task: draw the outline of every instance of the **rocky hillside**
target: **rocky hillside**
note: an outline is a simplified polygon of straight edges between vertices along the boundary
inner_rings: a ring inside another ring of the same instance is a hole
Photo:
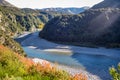
[[[120,22],[120,9],[112,7],[113,8],[106,8],[90,9],[78,15],[66,15],[58,17],[55,18],[48,22],[45,26],[43,30],[43,31],[40,32],[40,37],[44,38],[51,41],[67,43],[76,45],[91,46],[98,46],[115,47],[120,47],[120,26],[119,28]],[[98,4],[99,5],[102,3]]]
[[[24,30],[22,26],[17,22],[15,18],[16,18],[15,13],[14,15],[12,11],[10,11],[14,8],[11,9],[6,7],[0,6],[0,44],[1,44],[10,48],[14,51],[19,53],[24,54],[24,52],[18,43],[14,41],[11,37],[18,33],[20,33]]]
[[[46,8],[41,10],[44,11],[52,11],[61,13],[66,14],[78,14],[82,12],[84,12],[84,11],[89,9],[89,7],[82,7],[80,8]]]
[[[104,0],[104,1],[92,7],[93,9],[104,8],[120,8],[120,0]]]
[[[0,30],[0,45],[3,45],[9,48],[13,51],[17,53],[19,53],[23,55],[25,55],[24,51],[23,50],[20,45],[16,42],[8,35],[6,35],[6,33]]]
[[[44,24],[48,22],[48,21],[56,16],[60,15],[62,15],[56,12],[44,12],[39,10],[27,9],[20,9],[16,7],[13,6],[4,0],[0,0],[0,44],[4,44],[2,45],[7,46],[17,52],[18,52],[22,53],[23,51],[19,44],[18,44],[12,39],[13,37],[21,34],[22,32],[27,31],[36,31],[34,30],[39,29],[43,28]]]
[[[32,14],[37,16],[42,23],[46,24],[48,21],[57,16],[64,15],[65,15],[65,14],[53,11],[45,11],[38,9],[34,9],[26,8],[22,8],[24,9],[20,9],[25,13]]]
[[[6,1],[4,2],[4,0],[3,1],[1,0],[0,4],[4,3],[4,4],[5,5],[1,5],[0,8],[0,44],[1,44],[8,47],[14,51],[18,53],[24,54],[24,52],[20,45],[12,39],[15,35],[19,35],[20,34],[24,31],[32,31],[32,28],[37,27],[38,27],[40,23],[39,18],[37,18],[37,17],[30,14],[27,14],[21,11],[22,10],[18,8],[11,6],[13,7],[9,6],[9,8],[7,4],[6,6],[7,2]],[[5,3],[6,2],[6,5]]]
[[[37,27],[38,29],[41,24],[45,24],[47,22],[51,19],[55,17],[56,16],[62,15],[60,13],[54,12],[44,12],[40,10],[28,9],[29,8],[22,9],[15,7],[11,5],[11,4],[4,0],[0,0],[0,15],[1,25],[0,29],[12,35],[17,34],[18,32],[18,34],[22,32],[23,31],[34,31]],[[12,6],[8,6],[9,5],[10,5]]]
[[[40,22],[39,18],[35,15],[34,16],[31,12],[31,14],[25,13],[20,9],[15,7],[12,7],[0,6],[0,10],[1,20],[1,24],[2,26],[0,28],[6,32],[6,30],[9,34],[12,33],[10,34],[19,33],[23,31],[31,31],[33,27],[34,28],[37,28],[39,26]]]
[[[13,37],[18,35],[22,33],[24,31],[33,31],[37,28],[38,28],[41,23],[42,23],[38,17],[36,17],[38,16],[31,13],[26,13],[24,12],[20,9],[15,7],[1,6],[0,7],[0,44],[4,44],[3,45],[8,47],[15,51],[15,52],[24,53],[22,49],[19,44],[12,39]]]
[[[3,6],[14,7],[15,7],[15,6],[4,0],[0,0],[0,5]]]

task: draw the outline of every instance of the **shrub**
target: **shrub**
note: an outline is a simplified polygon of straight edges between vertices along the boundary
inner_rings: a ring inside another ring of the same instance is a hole
[[[112,75],[113,80],[120,80],[120,64],[119,62],[117,69],[115,67],[111,67],[109,70],[111,77]]]

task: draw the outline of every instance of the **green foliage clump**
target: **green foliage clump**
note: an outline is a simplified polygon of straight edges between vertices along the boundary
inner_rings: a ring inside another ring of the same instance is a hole
[[[120,64],[119,62],[117,69],[115,67],[111,67],[109,71],[113,79],[114,80],[120,80]]]
[[[1,79],[6,78],[6,75],[13,76],[13,74],[16,78],[19,74],[19,76],[23,76],[23,75],[27,74],[27,73],[24,66],[19,60],[17,56],[14,55],[16,54],[12,51],[2,46],[0,46],[0,77]]]

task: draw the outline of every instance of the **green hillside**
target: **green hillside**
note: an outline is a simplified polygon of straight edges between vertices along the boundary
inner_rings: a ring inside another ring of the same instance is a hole
[[[114,47],[120,47],[120,26],[119,28],[120,22],[120,10],[119,6],[114,7],[111,5],[116,5],[116,3],[120,0],[115,0],[113,4],[109,5],[108,5],[107,4],[111,3],[107,0],[106,0],[102,2],[94,6],[94,7],[96,6],[96,9],[92,8],[80,14],[76,15],[63,15],[55,18],[50,21],[46,24],[44,28],[40,33],[40,37],[44,38],[51,41],[63,43],[76,45],[85,46],[91,46],[95,47],[97,46]],[[108,7],[103,8],[105,7],[101,5],[102,3],[106,4],[107,6]],[[97,6],[101,6],[101,8],[97,8]],[[120,4],[119,2],[118,5]]]
[[[0,6],[0,38],[1,42],[0,43],[11,48],[15,51],[19,51],[18,52],[20,51],[20,53],[23,52],[22,48],[19,47],[21,46],[12,39],[12,38],[21,34],[25,31],[35,31],[37,29],[42,29],[45,23],[46,23],[51,19],[56,16],[60,15],[60,14],[52,12],[41,12],[40,10],[26,9],[22,9],[14,7],[2,6]]]

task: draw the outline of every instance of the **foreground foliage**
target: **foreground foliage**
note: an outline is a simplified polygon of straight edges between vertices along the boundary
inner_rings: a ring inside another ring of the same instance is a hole
[[[87,77],[82,74],[77,74],[74,76],[72,76],[66,72],[62,70],[57,69],[56,67],[52,67],[49,63],[44,62],[41,64],[45,64],[43,65],[35,63],[30,59],[27,58],[15,53],[9,49],[1,45],[0,46],[0,80],[87,80]]]
[[[115,67],[111,67],[110,69],[110,73],[113,79],[114,80],[120,80],[120,64],[119,62],[117,69]]]

